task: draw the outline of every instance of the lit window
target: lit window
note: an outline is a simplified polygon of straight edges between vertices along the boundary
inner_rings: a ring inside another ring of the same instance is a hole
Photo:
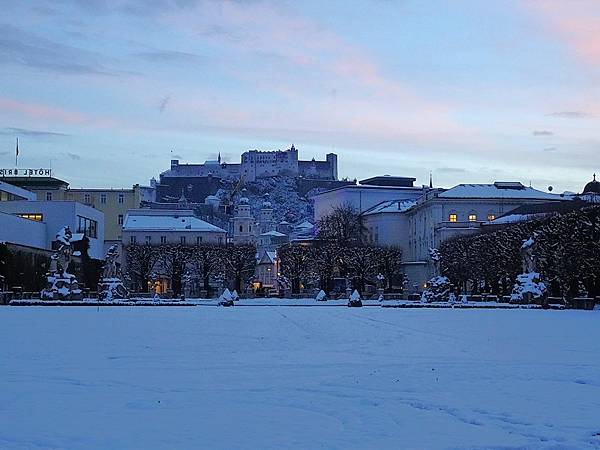
[[[43,221],[43,215],[38,213],[18,213],[20,214],[15,214],[19,217],[35,221]]]
[[[471,214],[468,216],[468,220],[471,222],[476,222],[477,220],[477,215],[475,214]]]
[[[494,219],[496,218],[494,214],[488,214],[487,216],[487,220],[490,221],[496,220]]]
[[[457,222],[457,214],[453,213],[449,215],[449,222]]]

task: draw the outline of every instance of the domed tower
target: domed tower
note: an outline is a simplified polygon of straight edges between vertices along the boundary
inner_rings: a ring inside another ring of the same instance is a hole
[[[264,195],[264,199],[259,212],[258,222],[259,230],[259,234],[268,232],[273,231],[275,226],[273,218],[274,213],[271,202],[269,200],[269,195],[268,193]]]
[[[596,174],[593,175],[593,180],[586,184],[585,188],[584,186],[583,194],[594,194],[599,195],[600,193],[600,182],[596,180]]]
[[[600,203],[600,182],[596,180],[596,174],[593,175],[593,180],[586,184],[583,190],[583,192],[579,197],[583,200],[594,203]]]
[[[233,224],[233,240],[234,244],[253,243],[256,230],[254,230],[254,219],[251,215],[249,202],[248,198],[243,196],[240,199],[234,210],[234,216],[232,220]]]

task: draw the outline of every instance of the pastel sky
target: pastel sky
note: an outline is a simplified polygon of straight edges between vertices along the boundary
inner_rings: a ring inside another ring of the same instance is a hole
[[[248,149],[275,150],[297,145],[302,159],[321,158],[328,152],[338,152],[340,175],[359,179],[382,174],[418,177],[418,183],[427,183],[430,169],[437,186],[516,179],[544,190],[551,185],[558,191],[579,191],[600,167],[600,0],[332,0],[324,1],[108,0],[0,1],[0,166],[13,167],[15,138],[20,137],[20,167],[49,167],[74,187],[125,187],[148,180],[167,168],[172,155],[184,162],[202,162],[221,153],[226,161],[239,162],[239,154]]]

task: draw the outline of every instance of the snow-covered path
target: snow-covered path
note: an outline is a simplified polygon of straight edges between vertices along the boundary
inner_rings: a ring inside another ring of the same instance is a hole
[[[246,308],[155,308],[0,307],[0,449],[9,449],[233,449],[330,448],[463,449],[518,448],[569,449],[600,448],[600,368],[600,316],[599,312],[503,310],[426,310],[264,307]]]

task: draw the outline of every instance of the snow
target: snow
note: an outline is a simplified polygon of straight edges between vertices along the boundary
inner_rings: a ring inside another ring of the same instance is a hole
[[[403,213],[407,211],[411,208],[416,205],[416,201],[406,200],[394,200],[390,201],[384,201],[374,206],[363,213],[364,216],[382,213]]]
[[[460,184],[438,195],[442,198],[500,198],[531,199],[556,200],[565,200],[560,195],[552,194],[537,190],[531,187],[527,187],[523,186],[522,189],[502,189],[493,184]]]
[[[188,216],[162,215],[137,215],[129,213],[126,217],[123,230],[128,231],[191,231],[214,232],[224,233],[224,230],[216,226],[192,216]]]
[[[238,449],[376,448],[381,449],[596,449],[600,447],[598,412],[600,408],[600,340],[599,313],[579,311],[422,309],[249,307],[245,308],[152,308],[0,307],[0,356],[2,401],[0,405],[0,449],[13,450],[193,449],[197,448]]]

